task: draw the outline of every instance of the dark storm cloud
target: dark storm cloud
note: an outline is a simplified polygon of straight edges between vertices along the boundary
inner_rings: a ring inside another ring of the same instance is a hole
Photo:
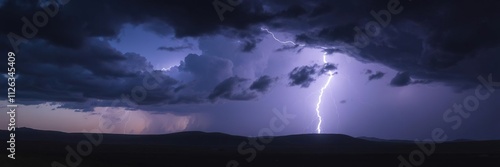
[[[162,46],[157,49],[160,50],[161,50],[173,52],[187,49],[192,49],[193,47],[193,45],[191,44],[186,44],[188,45],[178,46],[172,47]]]
[[[334,53],[347,53],[347,52],[339,48],[329,48],[325,49],[322,51],[326,52],[327,55],[330,55]]]
[[[289,79],[291,80],[289,84],[291,86],[296,86],[300,85],[302,88],[306,88],[309,87],[310,84],[315,81],[315,77],[314,76],[317,72],[317,66],[316,64],[312,66],[303,66],[294,68],[289,74]]]
[[[220,57],[210,56],[203,55],[189,54],[180,64],[178,68],[181,71],[189,72],[196,76],[200,80],[205,83],[199,83],[205,86],[210,87],[214,86],[223,80],[233,75],[232,69],[233,65],[232,61]]]
[[[321,67],[320,72],[320,74],[323,74],[329,71],[332,71],[337,69],[337,66],[334,64],[330,63],[326,63],[322,66],[324,67]]]
[[[131,53],[123,54],[110,47],[108,43],[104,40],[116,38],[124,24],[144,24],[149,25],[151,31],[161,30],[161,26],[170,26],[162,29],[173,29],[176,37],[199,36],[216,33],[222,27],[245,28],[249,23],[240,23],[229,20],[222,24],[217,21],[210,22],[211,18],[217,18],[210,2],[191,1],[191,3],[179,2],[167,2],[119,1],[78,1],[74,0],[65,5],[57,7],[58,12],[54,17],[50,17],[47,25],[43,27],[35,27],[37,33],[35,37],[24,41],[19,46],[20,50],[17,68],[24,81],[17,86],[23,90],[18,92],[21,100],[65,102],[64,107],[76,106],[71,103],[79,103],[94,99],[104,100],[101,105],[109,104],[109,100],[122,98],[122,94],[129,94],[137,86],[143,85],[143,80],[153,74],[157,77],[163,78],[158,87],[153,90],[146,90],[146,98],[136,103],[141,105],[160,104],[193,103],[205,102],[204,98],[197,94],[179,94],[184,87],[175,80],[159,71],[153,71],[151,66],[144,57]],[[193,74],[208,90],[224,79],[232,75],[232,61],[220,58],[207,56],[188,55],[178,69]],[[36,1],[8,1],[0,9],[0,22],[10,23],[0,27],[0,33],[6,35],[11,32],[23,37],[23,24],[34,24],[21,21],[22,17],[26,16],[29,22],[32,15],[39,11],[44,11]],[[1,38],[0,43],[3,52],[14,50],[11,46],[8,38]],[[245,17],[250,10],[242,9],[232,14]],[[187,47],[164,47],[159,49],[174,51]],[[258,22],[259,17],[252,17],[253,22]],[[156,32],[161,35],[165,35],[165,31]],[[198,3],[206,3],[207,5],[192,5]],[[186,14],[185,11],[198,11]],[[2,63],[2,68],[7,63]],[[213,17],[208,16],[209,12]]]
[[[254,90],[262,93],[268,91],[272,83],[276,81],[277,79],[278,78],[273,78],[269,76],[265,75],[263,76],[262,76],[252,83],[250,87],[249,88],[250,90]]]
[[[166,32],[158,32],[163,29],[173,29],[176,37],[199,36],[209,34],[214,34],[228,28],[243,31],[235,34],[244,34],[245,29],[255,24],[268,22],[280,18],[292,18],[300,16],[306,12],[299,3],[277,10],[272,13],[264,11],[263,4],[259,1],[244,1],[237,10],[225,13],[226,21],[220,22],[214,9],[211,1],[198,1],[194,0],[180,1],[156,1],[152,2],[136,1],[132,0],[119,2],[111,0],[103,1],[71,1],[67,4],[60,7],[60,11],[52,18],[50,18],[49,24],[40,31],[36,38],[43,38],[56,44],[71,47],[78,47],[89,37],[106,37],[115,38],[124,24],[149,24],[152,30],[160,34],[164,34]],[[21,34],[20,29],[23,23],[19,19],[24,16],[31,16],[37,11],[42,10],[37,1],[15,1],[11,0],[6,2],[5,6],[0,9],[0,21],[11,23],[1,28],[3,33],[12,32],[17,34]],[[247,41],[244,50],[252,50],[255,42]],[[170,27],[161,28],[162,25]]]
[[[397,74],[396,75],[392,80],[391,79],[390,85],[397,87],[406,86],[410,84],[411,84],[411,80],[410,76],[408,72],[401,72]]]
[[[372,74],[370,69],[370,73],[368,73],[369,71],[366,72],[371,75],[368,76],[368,80],[370,80],[368,81],[380,79],[384,77],[385,73],[378,71]]]
[[[149,29],[163,36],[171,28],[176,37],[196,37],[220,33],[239,38],[252,39],[265,33],[257,31],[262,24],[272,29],[296,34],[296,40],[310,47],[334,47],[339,51],[346,53],[364,62],[374,62],[383,64],[399,71],[410,71],[413,76],[428,80],[434,80],[457,86],[469,84],[479,75],[500,72],[500,68],[496,65],[500,62],[498,54],[500,39],[500,22],[496,21],[500,16],[500,2],[488,0],[471,1],[454,1],[450,0],[436,1],[425,0],[417,1],[386,1],[368,0],[338,1],[319,0],[311,1],[299,0],[287,1],[281,0],[259,1],[245,1],[232,11],[224,13],[225,20],[221,22],[210,0],[202,1],[195,0],[175,1],[141,1],[137,0],[119,1],[110,0],[98,1],[78,1],[74,0],[63,6],[55,17],[51,17],[46,27],[40,28],[36,38],[44,39],[53,44],[73,48],[82,47],[90,37],[116,38],[124,24],[146,24],[156,28]],[[7,23],[0,28],[0,33],[6,35],[9,31],[20,35],[23,23],[20,18],[33,15],[36,11],[42,10],[37,1],[20,1],[8,0],[0,9],[0,22]],[[387,27],[380,27],[378,35],[368,36],[367,47],[355,47],[356,39],[366,39],[354,37],[366,35],[365,26],[378,24],[387,22]],[[244,41],[242,51],[252,51],[258,41]],[[401,11],[387,14],[388,2],[396,3],[396,7],[401,7]],[[8,46],[8,41],[2,41],[3,46]],[[354,27],[359,27],[361,31],[355,31]],[[384,19],[390,17],[390,22]]]
[[[276,49],[277,52],[285,51],[289,50],[293,50],[297,49],[300,45],[284,45],[280,48]],[[298,53],[300,50],[297,50]]]
[[[267,13],[263,11],[263,5],[258,1],[244,1],[237,10],[225,13],[226,18],[224,22],[220,21],[214,8],[211,0],[159,1],[151,1],[129,0],[125,1],[109,0],[98,1],[94,0],[83,1],[77,0],[73,0],[63,5],[62,4],[50,6],[55,11],[52,16],[48,16],[48,21],[46,25],[40,28],[35,26],[37,32],[35,38],[44,39],[54,44],[72,48],[77,48],[82,46],[87,38],[92,37],[116,38],[122,27],[126,24],[136,25],[141,24],[147,25],[148,29],[155,32],[160,35],[164,35],[172,30],[176,37],[197,37],[205,35],[216,34],[228,29],[236,30],[235,34],[241,34],[250,26],[268,21],[274,18],[284,17],[277,14]],[[5,34],[12,32],[20,36],[23,34],[21,28],[26,23],[20,20],[24,17],[32,24],[32,17],[36,12],[45,11],[38,1],[25,1],[7,0],[0,9],[0,22],[7,23],[0,27],[0,33]],[[249,42],[249,50],[252,42]]]
[[[414,77],[422,78],[419,82],[427,83],[432,80],[458,87],[464,87],[474,83],[478,75],[483,75],[500,72],[500,67],[493,65],[500,63],[499,53],[500,35],[500,23],[494,20],[500,17],[500,12],[496,9],[500,8],[500,2],[485,0],[471,2],[467,1],[411,1],[400,1],[401,12],[394,14],[389,13],[390,21],[386,21],[388,15],[384,15],[389,1],[356,1],[315,1],[306,6],[313,6],[305,9],[310,13],[307,17],[297,18],[301,21],[289,21],[289,23],[300,22],[304,24],[293,26],[285,26],[291,31],[299,32],[295,38],[300,42],[319,47],[332,46],[345,50],[352,56],[363,62],[374,62],[383,64],[397,70],[411,72]],[[365,30],[365,26],[369,24],[378,24],[380,32],[370,37]],[[365,35],[368,43],[367,47],[356,47],[356,35],[361,36]],[[380,26],[384,22],[389,22],[385,28]],[[357,32],[354,27],[359,27],[361,31]],[[310,27],[303,27],[306,23],[311,25]],[[310,29],[302,32],[298,29],[305,30]],[[356,8],[356,12],[351,11]]]
[[[326,63],[322,66],[318,65],[319,64],[309,65],[294,68],[288,75],[289,79],[291,80],[289,83],[290,86],[299,86],[303,88],[305,88],[309,87],[311,83],[315,81],[317,76],[321,75],[329,71],[336,70],[337,68],[334,64]]]
[[[233,76],[223,81],[214,88],[212,92],[207,98],[213,102],[220,98],[231,100],[249,100],[254,99],[258,96],[256,94],[247,90],[244,87],[243,83],[247,82],[249,80],[235,76]]]
[[[407,86],[411,84],[427,84],[431,82],[432,81],[424,80],[413,80],[411,77],[409,72],[400,72],[391,80],[390,84],[391,86],[398,87]]]
[[[263,40],[260,39],[250,38],[251,39],[247,39],[243,40],[242,49],[243,52],[250,52],[254,50],[259,42]]]
[[[77,112],[93,112],[95,107],[107,106],[111,106],[110,101],[106,101],[91,99],[89,99],[84,102],[63,102],[65,103],[57,102],[51,102],[50,104],[53,106],[57,106],[57,108],[68,109],[72,109]]]
[[[317,35],[322,37],[323,39],[328,40],[338,40],[348,42],[353,42],[353,36],[354,36],[356,32],[353,31],[353,27],[357,26],[354,24],[348,24],[346,25],[335,26],[327,27],[322,29],[317,32]]]
[[[133,53],[124,54],[120,53],[101,40],[117,39],[121,29],[126,24],[139,25],[148,25],[149,30],[161,35],[173,32],[176,38],[189,37],[199,37],[220,34],[238,39],[243,39],[242,51],[253,51],[259,41],[258,36],[269,35],[258,30],[263,25],[273,29],[296,34],[296,40],[307,47],[322,48],[335,48],[327,51],[329,54],[337,52],[345,53],[361,61],[379,63],[400,71],[408,71],[399,74],[391,81],[391,85],[397,86],[434,81],[444,82],[449,85],[462,88],[466,87],[476,80],[477,76],[492,73],[500,73],[500,46],[500,22],[499,1],[483,0],[473,1],[457,1],[447,0],[437,1],[425,0],[408,2],[400,0],[403,10],[397,15],[390,15],[392,21],[379,34],[369,38],[367,47],[355,47],[356,35],[366,33],[365,26],[368,22],[386,18],[378,10],[386,10],[388,1],[366,0],[339,1],[321,0],[308,1],[298,0],[244,1],[234,11],[224,13],[225,20],[221,22],[210,0],[158,1],[118,0],[71,0],[68,4],[59,7],[58,13],[50,17],[46,26],[37,28],[36,37],[28,38],[23,35],[23,17],[32,22],[32,16],[38,11],[44,11],[38,1],[25,1],[7,0],[0,7],[0,34],[5,37],[11,32],[27,39],[19,45],[18,72],[24,81],[19,83],[19,98],[28,98],[34,100],[67,101],[78,102],[90,99],[108,99],[119,98],[123,92],[128,92],[147,75],[146,69],[151,67],[144,57]],[[200,55],[188,55],[179,67],[180,71],[192,74],[205,90],[214,88],[233,75],[231,61],[223,58]],[[163,74],[159,74],[164,78],[157,91],[148,92],[148,98],[144,100],[143,104],[153,104],[158,102],[175,103],[199,102],[204,100],[197,95],[177,94],[188,88],[178,89],[181,85],[175,80]],[[316,79],[314,75],[325,72],[318,67],[295,68],[289,75],[291,85],[306,87]],[[4,53],[13,50],[9,38],[0,38],[0,52]],[[246,99],[235,95],[215,92],[214,97],[233,99]],[[6,69],[6,64],[3,58],[0,68]],[[216,92],[225,92],[222,85]],[[360,33],[353,30],[357,26],[361,28]],[[412,81],[409,74],[413,77],[421,79]],[[371,14],[372,10],[379,13]]]
[[[21,101],[34,101],[41,100],[57,102],[84,102],[92,99],[109,100],[122,99],[122,95],[133,96],[142,96],[146,93],[145,98],[141,98],[133,102],[140,105],[163,103],[170,104],[179,102],[179,95],[175,95],[175,88],[179,86],[178,81],[164,74],[162,71],[152,70],[152,66],[143,56],[133,53],[127,53],[123,54],[115,50],[106,42],[98,40],[89,40],[84,46],[77,49],[67,49],[63,47],[51,46],[47,42],[36,40],[29,44],[24,46],[24,51],[16,55],[17,60],[16,66],[17,72],[21,77],[15,86],[20,90],[17,97]]]

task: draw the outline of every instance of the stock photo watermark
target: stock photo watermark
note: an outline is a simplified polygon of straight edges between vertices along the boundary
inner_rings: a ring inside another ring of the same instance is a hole
[[[12,32],[10,32],[7,36],[8,39],[14,52],[8,52],[7,56],[8,61],[7,76],[7,82],[8,86],[7,91],[7,100],[10,104],[7,105],[8,110],[6,115],[9,115],[9,123],[7,129],[10,133],[9,134],[8,146],[7,150],[9,151],[8,158],[15,159],[16,150],[15,139],[16,119],[17,105],[15,101],[16,89],[16,78],[17,78],[15,65],[16,63],[15,61],[16,53],[19,53],[19,45],[28,41],[26,38],[30,39],[35,37],[38,33],[39,29],[45,27],[48,23],[49,17],[54,17],[59,11],[60,6],[67,4],[71,0],[50,0],[52,1],[43,2],[40,6],[43,10],[38,11],[32,15],[31,20],[26,17],[20,18],[23,23],[21,28],[22,36]]]
[[[16,118],[16,112],[17,106],[15,103],[15,98],[16,92],[15,88],[16,80],[15,82],[16,77],[15,66],[15,53],[9,51],[8,56],[8,68],[7,81],[8,79],[7,98],[9,103],[11,103],[7,105],[8,110],[7,113],[9,116],[8,126],[7,129],[10,133],[9,134],[9,139],[7,142],[9,145],[7,149],[9,151],[8,158],[15,159],[15,152],[16,154],[15,145],[15,140]]]
[[[497,82],[493,81],[492,73],[486,78],[482,76],[477,77],[477,78],[481,84],[476,87],[473,94],[466,97],[464,99],[461,103],[456,103],[448,109],[443,113],[443,121],[451,125],[450,127],[453,131],[459,129],[462,125],[463,121],[470,117],[472,113],[476,112],[480,106],[480,102],[488,100],[492,93],[494,93],[496,89],[500,88],[500,81]],[[420,166],[425,163],[426,158],[432,156],[435,152],[436,148],[436,144],[445,142],[448,138],[446,131],[442,128],[436,128],[432,130],[430,139],[424,139],[423,141],[415,140],[415,144],[417,145],[419,149],[416,149],[410,152],[409,157],[406,158],[401,155],[398,156],[399,163],[399,167],[409,167]]]
[[[21,28],[22,32],[21,36],[15,33],[11,32],[7,35],[7,37],[15,53],[19,53],[19,44],[28,42],[27,39],[31,39],[35,37],[38,33],[40,28],[45,27],[49,21],[49,17],[51,18],[55,17],[58,13],[60,9],[60,7],[65,5],[72,0],[52,0],[44,2],[40,5],[43,10],[38,11],[32,15],[31,20],[26,17],[22,17],[21,20],[23,24]]]
[[[375,20],[370,21],[364,25],[364,32],[359,26],[353,27],[356,34],[354,37],[354,46],[359,48],[363,48],[367,46],[371,43],[371,39],[380,35],[384,28],[385,28],[391,23],[393,15],[397,15],[401,13],[404,9],[404,8],[401,4],[400,0],[390,0],[387,4],[386,10],[380,10],[377,12],[371,9],[370,13]],[[413,0],[407,0],[411,2]]]
[[[223,2],[222,0],[214,0],[212,3],[213,6],[221,22],[225,20],[224,13],[226,12],[230,12],[234,11],[235,7],[239,5],[244,1],[242,0],[224,0],[227,2]]]

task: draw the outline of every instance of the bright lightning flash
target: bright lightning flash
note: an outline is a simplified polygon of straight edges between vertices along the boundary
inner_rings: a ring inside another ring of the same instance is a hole
[[[328,71],[327,74],[329,75],[328,79],[326,83],[321,89],[320,94],[318,98],[318,101],[316,105],[316,114],[318,118],[319,121],[318,122],[317,128],[316,130],[319,135],[321,132],[322,116],[321,118],[320,106],[322,101],[322,97],[324,93],[324,91],[328,86],[330,83],[333,76],[333,72],[332,71]],[[303,44],[298,44],[292,41],[282,41],[277,38],[273,33],[266,28],[261,27],[261,30],[265,31],[271,35],[274,39],[280,43],[285,44],[289,44],[301,46],[306,46]],[[323,56],[323,62],[326,63],[327,63],[326,58],[326,53],[324,53]]]
[[[316,129],[318,134],[322,133],[321,132],[321,128],[322,118],[320,114],[320,106],[322,101],[322,97],[325,89],[327,88],[330,83],[332,78],[333,78],[333,73],[332,71],[328,71],[327,74],[329,75],[328,79],[326,83],[321,89],[320,94],[318,98],[318,101],[316,105],[316,113],[319,121]],[[326,58],[326,53],[324,53],[323,56],[323,62],[326,63],[327,63]]]
[[[285,44],[289,44],[301,46],[306,46],[302,44],[296,44],[295,42],[291,41],[282,41],[277,38],[274,34],[275,33],[273,33],[266,28],[262,27],[261,26],[261,30],[265,31],[271,35],[274,39],[275,40],[279,42],[280,43]]]

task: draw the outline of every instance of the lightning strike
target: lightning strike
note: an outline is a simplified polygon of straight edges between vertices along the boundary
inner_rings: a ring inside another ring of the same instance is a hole
[[[321,129],[322,119],[320,110],[320,106],[322,102],[322,98],[324,93],[324,91],[328,86],[330,83],[334,73],[331,70],[326,73],[329,75],[329,76],[327,81],[323,87],[321,88],[319,98],[318,96],[318,101],[316,105],[316,113],[318,120],[317,129],[316,127],[316,131],[319,135],[321,133]],[[267,28],[261,27],[261,31],[265,31],[270,34],[273,38],[275,40],[280,43],[285,44],[289,44],[301,46],[306,46],[303,44],[298,44],[292,41],[282,41],[276,37],[274,33],[268,30]],[[323,62],[326,63],[327,63],[326,58],[326,54],[328,53],[324,53],[323,56]]]
[[[295,42],[291,41],[282,41],[275,36],[273,32],[269,31],[267,28],[261,27],[261,30],[265,31],[271,35],[274,39],[275,40],[279,42],[280,43],[285,44],[289,44],[301,46],[305,46],[306,45],[300,44],[296,44]]]
[[[329,75],[328,79],[326,83],[321,89],[320,94],[318,98],[318,101],[316,105],[316,113],[319,121],[316,129],[317,133],[320,134],[321,132],[322,116],[321,118],[320,106],[322,102],[322,97],[324,93],[324,91],[328,86],[330,83],[333,76],[333,72],[332,71],[328,71],[327,74]],[[323,56],[323,62],[326,63],[327,63],[326,58],[326,53],[324,53]]]

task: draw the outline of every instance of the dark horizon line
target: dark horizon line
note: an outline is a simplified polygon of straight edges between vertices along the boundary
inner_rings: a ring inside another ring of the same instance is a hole
[[[349,137],[355,139],[359,139],[368,141],[383,142],[388,142],[409,143],[413,143],[416,141],[404,139],[387,139],[375,137],[364,136],[360,136],[356,137],[344,134],[336,133],[320,133],[322,134],[314,133],[308,133],[294,134],[274,136],[247,136],[235,135],[221,132],[211,131],[181,131],[179,132],[168,133],[158,134],[135,134],[113,133],[99,133],[105,135],[112,135],[135,136],[164,136],[168,135],[187,134],[193,134],[197,133],[208,134],[216,134],[229,136],[236,137],[246,138],[267,137],[274,137],[272,138],[281,137],[306,136],[338,136]],[[68,134],[94,134],[96,133],[74,132],[67,132],[52,130],[48,130],[38,129],[27,127],[16,127],[17,130],[29,130],[43,132],[50,132]],[[461,139],[447,140],[443,142],[469,142],[492,141],[500,141],[500,139],[487,139],[483,140],[471,139],[465,139]],[[4,129],[0,129],[0,132],[9,132],[8,130]]]

